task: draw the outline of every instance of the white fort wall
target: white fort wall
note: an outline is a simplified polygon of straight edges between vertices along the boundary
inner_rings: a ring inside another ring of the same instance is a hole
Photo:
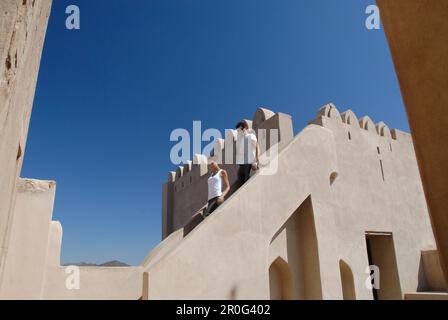
[[[14,219],[11,228],[10,244],[6,259],[4,271],[4,279],[2,288],[0,298],[17,299],[39,299],[41,296],[41,290],[44,283],[44,279],[47,262],[47,251],[49,240],[50,227],[56,186],[54,182],[48,181],[41,181],[25,179],[20,179],[18,183],[16,201],[14,212]]]
[[[388,232],[392,233],[400,284],[402,293],[417,291],[421,268],[421,258],[420,251],[435,245],[420,177],[410,134],[396,130],[391,131],[381,122],[375,125],[367,116],[358,121],[353,112],[347,111],[340,116],[333,104],[324,107],[316,121],[333,132],[338,162],[338,177],[331,189],[334,201],[327,201],[328,211],[333,214],[338,244],[337,252],[352,269],[355,282],[355,288],[364,298],[368,293],[364,284],[366,277],[365,269],[366,265],[366,242],[363,232]]]
[[[136,300],[140,299],[142,295],[143,271],[141,267],[80,267],[80,285],[79,289],[68,290],[66,286],[66,282],[69,275],[65,271],[65,267],[49,267],[46,279],[44,293],[42,298],[49,300],[130,300]]]
[[[10,230],[13,220],[16,186],[17,179],[20,173],[24,154],[32,105],[41,55],[52,0],[0,0],[0,7],[0,145],[0,172],[1,176],[0,183],[0,293],[4,279],[3,274],[6,257],[10,241]]]
[[[274,175],[263,175],[265,168],[234,194],[211,216],[185,236],[183,228],[191,216],[203,203],[204,189],[196,187],[207,178],[207,167],[193,162],[172,172],[163,190],[163,242],[149,254],[141,266],[125,268],[80,268],[80,290],[69,290],[66,286],[68,275],[60,264],[62,229],[61,223],[51,220],[56,187],[54,182],[19,178],[25,150],[27,134],[39,65],[52,0],[1,0],[0,5],[0,181],[0,299],[172,299],[240,299],[244,298],[319,299],[372,299],[372,291],[366,288],[366,267],[373,261],[381,267],[379,298],[401,298],[408,293],[424,289],[439,290],[446,288],[438,259],[410,135],[397,130],[391,130],[382,122],[375,125],[369,117],[358,118],[350,110],[340,114],[332,103],[320,109],[317,118],[294,139],[290,116],[259,108],[250,122],[254,130],[279,128],[280,148],[278,173]],[[234,137],[229,136],[215,145],[215,156],[226,155],[226,146],[234,142]],[[412,298],[421,297],[418,293],[408,295]]]
[[[62,229],[60,223],[51,221],[55,190],[55,182],[42,181],[19,178],[25,150],[28,128],[45,34],[52,0],[0,0],[0,175],[0,299],[81,298],[117,298],[138,299],[141,295],[141,273],[138,267],[110,269],[98,268],[81,268],[81,289],[69,291],[65,288],[66,275],[64,268],[59,266]]]
[[[10,232],[10,244],[5,264],[4,275],[4,281],[0,295],[0,299],[123,299],[138,300],[142,294],[142,267],[119,267],[115,268],[97,267],[79,267],[79,281],[80,287],[73,289],[68,285],[72,272],[66,273],[67,268],[60,265],[60,258],[62,239],[62,227],[60,223],[52,220],[53,209],[56,186],[55,182],[26,179],[20,179],[17,186],[14,210],[14,219]]]
[[[172,244],[156,262],[146,261],[149,275],[148,298],[223,298],[269,298],[271,294],[269,270],[272,262],[279,256],[286,261],[295,284],[292,297],[335,299],[343,298],[341,274],[352,273],[354,291],[357,299],[372,299],[372,291],[366,288],[366,268],[369,264],[366,240],[366,232],[372,237],[392,239],[372,241],[373,256],[384,268],[384,279],[398,279],[398,285],[390,289],[390,298],[402,298],[404,293],[417,291],[421,275],[421,250],[435,246],[411,140],[408,134],[395,130],[391,132],[382,124],[377,127],[365,117],[359,123],[352,111],[341,116],[332,104],[322,108],[313,124],[304,129],[280,154],[278,174],[271,176],[256,175],[220,207],[216,212],[197,227],[181,241],[169,239]],[[308,217],[300,222],[291,222],[289,236],[281,235],[289,218],[299,221],[303,212]],[[378,247],[392,258],[383,262],[377,257]],[[316,256],[304,254],[305,248],[315,248]],[[318,270],[309,281],[302,275],[309,274],[310,270]],[[297,257],[292,252],[302,252]],[[398,271],[389,273],[394,267]]]

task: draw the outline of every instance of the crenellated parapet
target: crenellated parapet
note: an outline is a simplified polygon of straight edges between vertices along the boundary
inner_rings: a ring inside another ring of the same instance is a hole
[[[333,124],[338,123],[342,126],[346,126],[348,130],[351,127],[353,132],[360,129],[383,138],[393,140],[399,140],[400,137],[409,139],[411,135],[396,129],[391,129],[382,121],[375,124],[371,118],[367,115],[360,118],[359,119],[353,111],[349,109],[341,113],[339,111],[333,103],[329,103],[320,108],[317,113],[316,118],[309,123],[325,126],[331,122]]]
[[[377,134],[379,134],[379,135],[390,139],[392,138],[391,133],[389,128],[384,122],[380,121],[376,126]]]
[[[268,109],[261,107],[257,109],[253,117],[253,128],[255,129],[259,128],[261,124],[265,122],[267,120],[273,117],[275,114],[274,112]]]
[[[212,160],[224,165],[229,164],[236,164],[235,152],[236,148],[237,130],[233,129],[225,129],[225,139],[215,139],[213,149],[210,156],[199,154],[194,155],[193,159],[182,165],[177,167],[175,171],[168,172],[168,183],[174,183],[180,180],[184,180],[187,175],[193,180],[202,176],[208,172],[207,163]],[[249,127],[249,131],[256,133],[259,143],[266,146],[262,152],[269,148],[272,143],[270,137],[269,130],[276,130],[278,133],[278,140],[274,143],[289,143],[293,137],[293,129],[291,116],[281,113],[275,113],[272,111],[261,107],[256,110],[252,120],[245,119]]]
[[[333,103],[330,103],[323,106],[318,110],[317,114],[317,118],[322,117],[326,117],[334,119],[341,119],[340,113],[339,112]]]
[[[164,238],[176,230],[186,225],[193,215],[206,205],[207,195],[208,163],[212,160],[217,161],[228,173],[231,186],[231,193],[238,188],[237,178],[236,151],[237,130],[227,128],[223,139],[215,139],[210,156],[197,154],[190,160],[168,173],[168,179],[163,188],[163,214],[164,228],[163,232]],[[411,142],[410,135],[399,130],[391,129],[382,121],[375,124],[369,116],[358,118],[354,112],[350,109],[341,113],[332,102],[319,108],[316,118],[311,123],[331,129],[337,137],[348,140],[357,140],[362,144],[361,138],[376,137],[378,144],[385,143],[392,152],[394,143],[401,141]],[[268,150],[274,145],[279,145],[278,152],[292,141],[294,136],[291,116],[281,113],[276,113],[261,106],[255,112],[251,120],[245,120],[249,126],[249,130],[256,133],[262,154]]]
[[[341,118],[343,122],[344,123],[348,125],[352,125],[356,126],[359,125],[358,119],[353,111],[349,109],[341,114]]]

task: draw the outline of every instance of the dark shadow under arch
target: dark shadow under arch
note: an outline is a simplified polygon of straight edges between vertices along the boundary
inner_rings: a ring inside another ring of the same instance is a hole
[[[341,277],[342,290],[343,294],[343,299],[346,300],[356,300],[356,296],[354,280],[353,273],[350,267],[343,259],[339,260],[339,265]]]
[[[290,268],[286,261],[279,256],[271,265],[269,268],[270,295],[270,300],[290,300],[293,298],[292,275]]]
[[[287,264],[291,273],[291,281],[292,299],[314,300],[318,300],[322,299],[322,291],[317,238],[314,220],[314,214],[311,196],[308,196],[297,208],[275,234],[270,243],[272,244],[281,233],[286,232],[286,240],[284,244],[286,246]]]

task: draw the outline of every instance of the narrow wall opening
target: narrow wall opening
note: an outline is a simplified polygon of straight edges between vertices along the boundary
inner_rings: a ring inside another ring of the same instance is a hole
[[[19,142],[18,149],[16,159],[16,161],[19,161],[22,155],[22,148],[20,143]]]
[[[382,160],[379,160],[380,164],[381,173],[383,181],[385,181],[384,170]]]
[[[308,197],[294,212],[286,222],[276,233],[271,242],[270,249],[270,255],[275,257],[284,254],[287,258],[287,264],[291,271],[291,299],[316,300],[322,299],[322,293],[320,273],[320,268],[317,239],[314,219],[314,215],[311,197]]]
[[[350,267],[345,261],[341,259],[339,262],[340,271],[343,297],[344,300],[356,300],[355,286],[354,281],[353,273]]]
[[[279,256],[271,265],[269,269],[270,300],[291,300],[293,297],[292,278],[292,274],[290,269],[287,263]]]
[[[371,266],[373,265],[378,267],[379,274],[375,275],[380,277],[378,282],[379,288],[373,287],[373,295],[375,300],[402,300],[402,295],[394,245],[392,233],[366,232],[366,242],[368,259]]]

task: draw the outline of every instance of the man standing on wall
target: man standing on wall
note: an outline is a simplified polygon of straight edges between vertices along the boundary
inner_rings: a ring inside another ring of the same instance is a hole
[[[255,171],[258,170],[259,156],[260,150],[256,135],[249,131],[249,127],[246,121],[242,120],[243,121],[238,122],[236,126],[237,131],[236,152],[236,162],[239,166],[238,175],[239,185],[242,186],[250,177],[251,170]]]

